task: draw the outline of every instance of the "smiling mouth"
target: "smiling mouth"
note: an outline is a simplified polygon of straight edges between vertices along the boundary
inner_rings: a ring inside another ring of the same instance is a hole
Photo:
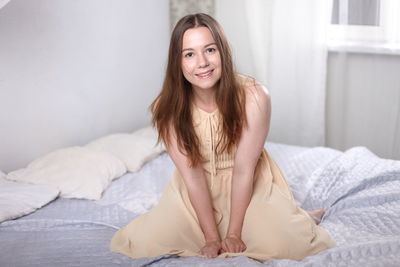
[[[202,79],[207,78],[211,76],[214,70],[211,70],[209,71],[197,74],[195,74],[198,78]]]

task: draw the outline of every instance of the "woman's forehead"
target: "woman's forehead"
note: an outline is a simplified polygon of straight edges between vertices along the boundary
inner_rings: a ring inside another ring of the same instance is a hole
[[[186,30],[183,36],[182,45],[182,49],[187,49],[191,48],[192,49],[201,48],[210,44],[215,43],[215,41],[210,30],[206,27],[196,27],[198,28],[193,28]]]

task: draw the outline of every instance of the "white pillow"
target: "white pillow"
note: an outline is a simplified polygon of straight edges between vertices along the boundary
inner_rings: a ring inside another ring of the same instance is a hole
[[[142,137],[147,138],[154,140],[155,144],[157,142],[158,134],[156,130],[151,126],[147,126],[149,127],[144,127],[140,129],[133,132],[132,133],[133,135]]]
[[[147,162],[154,158],[165,150],[161,144],[156,145],[157,141],[157,132],[150,126],[141,129],[130,134],[124,133],[108,135],[93,141],[85,146],[89,148],[98,151],[103,151],[111,153],[123,161],[128,171],[133,172],[137,172]]]
[[[90,150],[88,148],[76,146],[57,150],[33,161],[25,168],[11,172],[6,177],[7,179],[19,182],[23,182],[35,184],[46,184],[56,186],[61,192],[60,196],[66,198],[79,198],[97,200],[101,198],[102,193],[109,185],[112,180],[119,177],[125,173],[126,169],[123,163],[117,158],[109,153]]]
[[[17,218],[28,214],[45,205],[53,200],[57,197],[59,193],[58,189],[52,186],[46,185],[36,185],[17,183],[8,181],[2,177],[2,173],[0,171],[0,222]]]

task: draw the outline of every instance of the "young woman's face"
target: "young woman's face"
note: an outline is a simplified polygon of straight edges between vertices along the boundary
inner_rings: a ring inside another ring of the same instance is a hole
[[[207,27],[196,27],[198,28],[187,29],[183,36],[181,65],[183,74],[187,81],[191,83],[194,89],[214,89],[221,76],[221,59],[219,51],[210,31]]]

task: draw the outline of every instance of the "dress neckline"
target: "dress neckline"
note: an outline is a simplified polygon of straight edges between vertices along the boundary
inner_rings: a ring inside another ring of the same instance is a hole
[[[213,111],[212,112],[208,112],[200,108],[195,104],[193,102],[193,105],[196,109],[205,114],[210,116],[216,114],[218,112],[218,108],[217,108]]]

